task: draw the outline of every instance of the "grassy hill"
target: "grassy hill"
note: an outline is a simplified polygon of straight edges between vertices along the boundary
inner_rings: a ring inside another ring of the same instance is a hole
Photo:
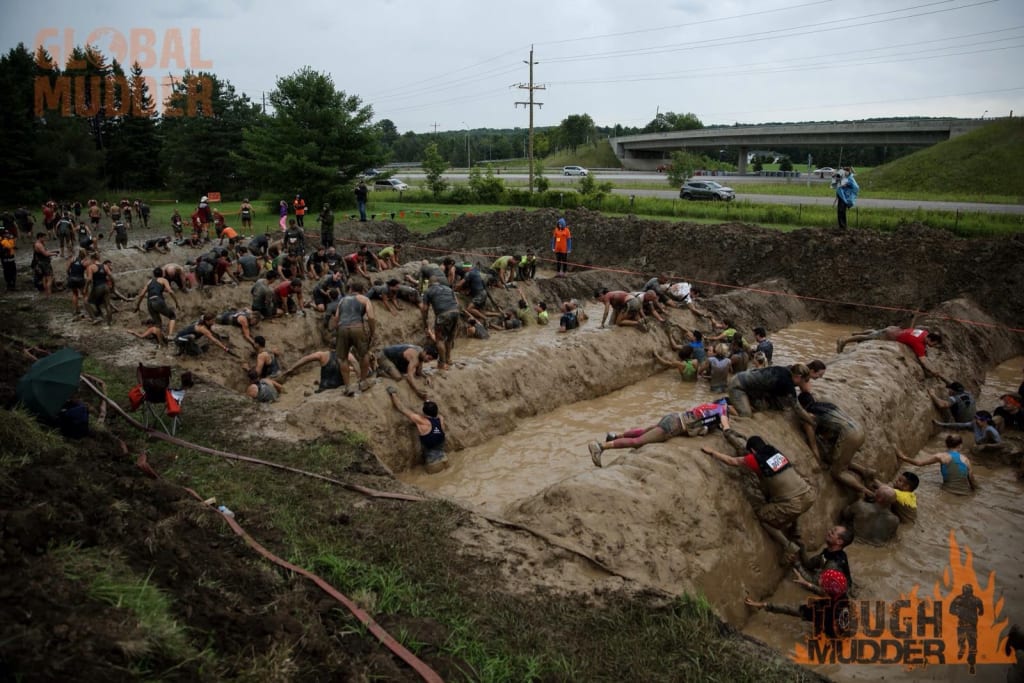
[[[1014,195],[1024,201],[1024,166],[1019,162],[1024,155],[1024,118],[1000,119],[974,131],[946,141],[866,172],[861,177],[861,183],[867,190],[872,188],[901,191],[923,191],[947,194],[952,193],[995,195]]]
[[[579,165],[589,168],[620,168],[621,164],[607,140],[600,141],[578,147],[575,152],[567,150],[550,155],[544,159],[544,165],[548,168],[569,165]]]

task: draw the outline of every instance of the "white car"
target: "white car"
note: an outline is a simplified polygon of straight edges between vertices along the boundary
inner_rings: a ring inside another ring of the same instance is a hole
[[[375,190],[405,191],[409,189],[408,185],[399,179],[395,178],[389,178],[385,179],[376,180],[373,186]]]
[[[587,176],[589,171],[585,168],[578,166],[572,165],[570,166],[564,166],[562,170],[564,176]]]

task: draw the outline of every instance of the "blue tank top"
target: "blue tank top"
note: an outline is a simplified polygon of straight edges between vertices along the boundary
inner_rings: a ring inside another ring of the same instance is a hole
[[[946,463],[940,463],[940,470],[944,482],[959,479],[966,479],[968,475],[967,465],[961,460],[961,454],[957,451],[948,451],[952,459],[951,464],[955,466],[955,470],[951,472]]]

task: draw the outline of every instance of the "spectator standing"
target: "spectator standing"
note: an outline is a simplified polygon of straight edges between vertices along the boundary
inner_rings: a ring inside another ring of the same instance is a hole
[[[566,277],[568,265],[567,259],[568,255],[572,250],[572,238],[571,233],[564,218],[559,218],[552,235],[551,248],[555,255],[556,259],[556,277]]]

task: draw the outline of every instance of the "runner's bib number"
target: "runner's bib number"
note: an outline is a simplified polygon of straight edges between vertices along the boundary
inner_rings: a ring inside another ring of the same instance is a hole
[[[782,470],[785,466],[789,464],[785,456],[780,453],[776,453],[766,460],[766,464],[772,471],[777,473]]]

